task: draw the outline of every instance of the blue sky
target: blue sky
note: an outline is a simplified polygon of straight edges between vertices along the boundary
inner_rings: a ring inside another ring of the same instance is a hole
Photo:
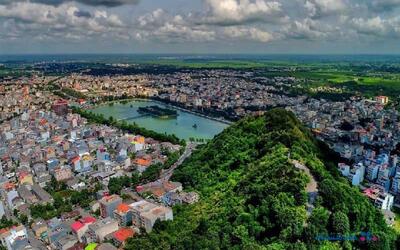
[[[354,53],[383,54],[400,54],[400,0],[75,0],[0,0],[0,54],[64,53],[257,53],[261,54],[280,53],[309,54],[349,54]]]

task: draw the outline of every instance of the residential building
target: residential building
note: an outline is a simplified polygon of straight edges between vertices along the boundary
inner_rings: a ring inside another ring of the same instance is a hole
[[[106,196],[104,197],[99,201],[100,205],[100,213],[103,218],[110,217],[114,218],[114,212],[117,208],[122,202],[122,198],[117,195],[109,195],[111,196]]]
[[[28,236],[26,228],[22,225],[18,226],[7,229],[0,230],[0,238],[2,245],[6,247],[7,249],[8,250],[15,250],[17,245],[18,246],[20,247],[25,246],[29,246],[29,244],[27,241]],[[29,248],[32,249],[34,248]]]
[[[122,204],[119,204],[114,212],[114,217],[118,222],[120,226],[129,226],[131,223],[132,225],[132,212],[130,209],[129,205],[125,203],[120,203]]]
[[[97,221],[89,226],[89,231],[85,234],[85,238],[87,243],[92,242],[102,242],[105,238],[109,234],[113,233],[119,229],[117,221],[109,217],[106,218],[98,221]]]
[[[133,225],[140,228],[144,228],[147,232],[151,232],[154,224],[158,218],[161,221],[169,220],[173,220],[173,214],[172,209],[162,206],[154,204],[144,200],[140,201],[135,203],[130,204],[132,212],[132,219]]]

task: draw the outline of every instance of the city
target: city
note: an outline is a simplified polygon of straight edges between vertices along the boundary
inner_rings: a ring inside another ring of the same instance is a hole
[[[300,250],[400,250],[400,43],[400,1],[396,0],[167,0],[13,0],[0,0],[0,250],[216,250],[221,249]]]
[[[91,110],[102,103],[110,103],[105,107],[113,107],[115,102],[127,106],[130,100],[137,98],[160,101],[189,112],[228,122],[237,120],[247,116],[261,116],[268,110],[281,106],[294,113],[317,137],[331,148],[342,161],[336,167],[351,185],[360,187],[360,191],[381,211],[389,225],[393,225],[395,218],[392,207],[400,207],[399,177],[397,152],[400,136],[398,111],[393,108],[386,108],[390,99],[385,96],[377,96],[372,99],[356,97],[341,101],[311,98],[305,95],[292,96],[289,91],[298,85],[300,80],[294,77],[256,77],[249,71],[243,75],[233,70],[199,70],[188,73],[168,74],[122,75],[102,77],[74,73],[64,77],[18,77],[3,79],[2,85],[1,136],[1,188],[2,200],[0,207],[2,225],[20,225],[3,231],[1,240],[10,249],[31,245],[36,248],[70,249],[81,246],[101,246],[111,244],[115,247],[123,247],[128,239],[144,232],[151,232],[156,221],[173,220],[172,207],[178,204],[192,204],[199,201],[200,195],[194,191],[184,192],[182,183],[170,181],[174,169],[178,168],[196,147],[196,143],[180,141],[176,144],[169,142],[167,137],[162,141],[125,131],[120,126],[127,121],[96,124],[80,115],[81,109]],[[94,115],[91,111],[82,115]],[[23,226],[28,220],[30,226]]]

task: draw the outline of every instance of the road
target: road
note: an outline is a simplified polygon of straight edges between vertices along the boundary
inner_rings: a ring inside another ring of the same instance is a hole
[[[162,171],[162,172],[159,179],[158,178],[157,182],[162,182],[169,181],[169,180],[172,176],[175,169],[179,167],[188,157],[190,157],[193,151],[197,146],[199,144],[192,143],[188,143],[185,149],[185,150],[176,163],[173,164],[169,169]]]
[[[312,174],[311,173],[309,168],[299,162],[295,160],[292,160],[292,162],[296,168],[301,170],[305,172],[310,179],[310,180],[306,187],[306,191],[308,195],[307,209],[307,213],[309,216],[312,212],[314,208],[315,201],[318,195],[318,184],[316,180]]]

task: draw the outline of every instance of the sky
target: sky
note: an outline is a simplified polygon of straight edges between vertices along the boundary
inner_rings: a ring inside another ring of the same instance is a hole
[[[400,54],[400,0],[74,0],[0,0],[0,54],[59,54],[82,53],[176,53],[196,54],[231,53],[256,54]]]

